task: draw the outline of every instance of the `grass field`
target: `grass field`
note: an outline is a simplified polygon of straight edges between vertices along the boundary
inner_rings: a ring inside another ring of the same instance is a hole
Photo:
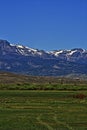
[[[0,90],[0,130],[87,130],[87,91],[54,91],[56,90],[50,91],[42,91],[38,90],[34,91],[24,90]]]

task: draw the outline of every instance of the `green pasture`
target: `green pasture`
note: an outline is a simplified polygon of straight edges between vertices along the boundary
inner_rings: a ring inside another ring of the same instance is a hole
[[[87,91],[74,91],[62,90],[64,91],[52,90],[48,91],[40,90],[33,91],[29,90],[0,90],[0,130],[87,130]]]

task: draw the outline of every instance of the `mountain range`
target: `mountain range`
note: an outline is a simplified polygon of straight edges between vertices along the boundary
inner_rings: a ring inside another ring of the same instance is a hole
[[[0,40],[0,71],[5,71],[18,73],[31,75],[40,76],[60,76],[77,75],[87,75],[87,50],[85,49],[80,48],[76,48],[69,50],[59,50],[47,51],[30,48],[22,45],[14,44],[9,43],[7,40]]]

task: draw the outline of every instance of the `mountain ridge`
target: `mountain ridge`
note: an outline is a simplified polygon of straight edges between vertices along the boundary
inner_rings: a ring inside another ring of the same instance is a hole
[[[0,70],[14,72],[26,74],[33,75],[50,76],[60,76],[72,74],[87,74],[86,68],[87,66],[87,50],[85,49],[80,48],[76,48],[69,50],[61,50],[47,51],[30,48],[22,45],[14,44],[10,43],[6,40],[0,40]]]
[[[80,53],[77,55],[81,54],[79,55],[84,54],[87,56],[87,50],[85,49],[80,48],[76,48],[69,50],[65,49],[57,50],[48,51],[40,50],[28,47],[29,46],[25,46],[20,44],[14,44],[10,43],[6,40],[0,40],[0,45],[4,50],[5,47],[9,49],[10,47],[12,49],[13,47],[16,52],[20,51],[18,52],[25,56],[29,56],[31,51],[34,56],[34,53],[40,55],[40,57],[43,53],[54,56],[55,57],[59,57],[57,56],[64,55],[71,56],[76,54],[76,52]],[[26,50],[25,54],[24,51],[24,50]]]

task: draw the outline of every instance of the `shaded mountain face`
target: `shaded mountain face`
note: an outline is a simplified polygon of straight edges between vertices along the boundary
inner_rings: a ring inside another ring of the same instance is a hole
[[[62,76],[72,74],[87,74],[87,69],[86,71],[87,63],[87,50],[81,49],[82,48],[77,48],[70,50],[61,50],[49,51],[49,52],[42,50],[34,49],[27,47],[26,47],[22,45],[18,45],[10,44],[8,41],[4,40],[0,40],[0,70],[4,71],[15,72],[25,74],[33,75],[50,76]]]

